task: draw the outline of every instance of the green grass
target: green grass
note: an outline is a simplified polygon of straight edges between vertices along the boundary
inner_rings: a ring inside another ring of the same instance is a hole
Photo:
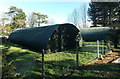
[[[79,70],[72,75],[69,79],[72,79],[76,78],[81,79],[79,78],[86,79],[120,79],[119,74],[120,76],[120,68],[118,64],[102,64],[98,65],[94,65],[89,67],[84,70],[81,71]]]
[[[83,47],[81,49],[82,52],[91,52],[96,53],[97,51],[97,42],[83,42]],[[107,46],[102,44],[101,40],[99,43],[99,51],[102,55],[103,54],[108,51]]]
[[[40,79],[41,77],[41,72],[42,68],[41,63],[41,53],[35,52],[24,48],[18,45],[8,42],[3,42],[3,43],[0,47],[2,50],[3,55],[5,55],[3,62],[3,67],[4,68],[6,68],[15,74],[16,79],[34,79]],[[71,70],[75,69],[75,62],[76,56],[74,48],[73,50],[71,50],[60,52],[49,54],[45,54],[45,74],[46,78],[50,79],[51,78],[57,78]],[[87,43],[89,46],[86,45],[80,49],[79,50],[79,65],[82,65],[87,63],[91,61],[96,58],[97,54],[93,51],[95,50],[96,52],[96,47],[94,46],[90,46],[88,42]],[[5,74],[7,70],[4,70],[4,69],[3,70]],[[7,62],[7,65],[4,65],[4,64],[6,64]],[[9,77],[8,74],[7,76]],[[90,43],[91,45],[91,42]],[[85,50],[87,51],[84,51]]]
[[[73,74],[71,74],[73,75],[68,78],[69,79],[120,79],[119,74],[120,76],[120,66],[119,68],[120,65],[118,64],[100,64],[98,65],[94,65],[90,66],[83,70],[78,70]],[[94,47],[95,46],[96,47],[98,47],[94,45],[97,43],[93,42],[88,43],[90,42],[84,42],[85,46],[81,48],[83,49],[80,51],[89,51],[97,52]],[[107,47],[103,45],[100,45],[100,54],[103,50],[102,51],[102,47]],[[92,49],[90,50],[88,48],[91,44],[91,48],[92,48],[95,50],[93,51]],[[115,51],[119,51],[116,53],[120,52],[120,49],[115,49]],[[104,50],[107,51],[107,49]]]

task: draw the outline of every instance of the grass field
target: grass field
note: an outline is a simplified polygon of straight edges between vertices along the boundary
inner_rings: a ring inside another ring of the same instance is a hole
[[[92,64],[88,66],[86,68],[75,70],[77,71],[68,78],[69,79],[120,79],[120,75],[119,77],[120,73],[120,64],[110,63],[112,61],[108,60],[113,58],[113,60],[119,57],[120,57],[119,55],[120,51],[120,47],[119,49],[120,45],[116,50],[115,48],[113,52],[106,55],[105,54],[106,59],[105,57],[102,61],[100,59],[99,61],[95,62],[94,60],[94,64]],[[108,61],[111,61],[107,63],[104,63]],[[101,64],[100,63],[100,62],[101,61]]]
[[[28,49],[26,49],[18,45],[8,42],[4,42],[2,43],[4,44],[0,45],[0,49],[2,49],[3,57],[3,75],[6,79],[11,77],[15,77],[17,79],[40,79],[41,77],[41,72],[42,68],[41,63],[41,53],[35,52]],[[75,69],[75,62],[76,56],[74,48],[73,50],[69,50],[61,52],[54,53],[50,54],[45,54],[45,77],[49,79],[52,78],[52,79],[57,78],[58,78],[62,75],[74,69]],[[84,46],[80,49],[79,50],[79,65],[82,65],[87,63],[91,61],[96,58],[97,54],[95,53],[96,51],[96,46],[97,45],[93,45],[87,42],[84,42]],[[92,43],[94,44],[94,42]]]
[[[94,65],[89,67],[84,70],[80,71],[80,70],[76,72],[71,76],[69,76],[71,77],[67,79],[72,79],[76,78],[77,79],[82,79],[80,78],[85,79],[120,79],[119,74],[120,76],[120,69],[119,64],[100,64],[98,65]]]

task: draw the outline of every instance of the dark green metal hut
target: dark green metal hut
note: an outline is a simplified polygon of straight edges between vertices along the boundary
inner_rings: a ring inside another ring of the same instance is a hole
[[[77,40],[75,39],[79,38],[80,34],[79,35],[79,30],[74,25],[66,23],[67,24],[59,24],[47,26],[41,27],[36,27],[30,28],[20,29],[13,32],[9,35],[9,40],[14,43],[28,47],[34,49],[38,51],[41,51],[43,49],[49,50],[51,52],[64,51],[62,50],[72,49],[76,47],[76,43],[77,44],[79,43],[75,41]]]
[[[90,41],[103,40],[107,39],[113,32],[109,27],[93,27],[91,28],[81,28],[79,29],[82,37],[84,39],[82,40]]]

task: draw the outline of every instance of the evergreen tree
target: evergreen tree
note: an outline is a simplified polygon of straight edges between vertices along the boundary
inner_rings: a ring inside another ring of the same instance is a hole
[[[33,15],[36,17],[36,21],[34,22],[36,22],[38,27],[40,27],[40,24],[44,23],[48,23],[48,20],[45,20],[49,17],[46,15],[42,14],[34,12],[33,11]]]
[[[11,16],[11,24],[10,22],[12,30],[14,30],[18,28],[25,28],[26,26],[25,22],[26,20],[26,16],[24,12],[23,13],[22,9],[19,9],[13,6],[11,6],[9,10],[10,11],[5,14],[9,14],[7,15]]]
[[[120,5],[119,2],[92,2],[89,4],[90,8],[88,10],[88,14],[90,18],[93,22],[94,27],[95,26],[99,25],[103,26],[107,26],[113,23],[114,22],[118,21],[119,19],[118,20],[119,17],[117,16],[120,16],[118,13],[119,13],[118,10],[114,11],[114,10],[119,8]]]
[[[93,22],[94,27],[95,26],[99,25],[104,26],[108,26],[109,27],[114,31],[113,34],[109,35],[111,36],[110,39],[111,39],[113,43],[115,48],[117,48],[118,42],[120,42],[120,2],[92,2],[89,4],[90,8],[88,9],[88,13],[90,17],[90,18]]]

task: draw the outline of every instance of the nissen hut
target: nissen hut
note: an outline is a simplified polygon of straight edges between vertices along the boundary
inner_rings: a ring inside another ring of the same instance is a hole
[[[15,31],[10,34],[9,39],[11,42],[27,47],[35,50],[40,51],[43,49],[49,50],[51,52],[63,51],[64,50],[72,49],[76,48],[76,45],[79,44],[77,40],[76,42],[76,39],[80,38],[79,30],[74,25],[66,23],[67,24],[59,24],[47,26],[41,27],[36,27],[30,28],[20,29]]]

